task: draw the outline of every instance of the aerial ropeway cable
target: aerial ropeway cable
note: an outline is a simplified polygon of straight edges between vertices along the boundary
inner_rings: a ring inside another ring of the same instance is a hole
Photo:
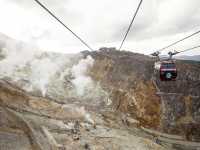
[[[121,45],[120,45],[119,49],[120,51],[124,43],[131,28],[136,16],[143,1],[144,0],[140,0],[139,4],[134,14],[129,26],[123,39]]]
[[[66,25],[57,17],[45,6],[44,7],[44,3],[43,5],[39,0],[33,0],[38,4],[45,10],[55,19],[69,31],[79,40],[82,42],[80,43],[82,43],[88,48],[92,51],[94,50],[81,38],[74,32]]]
[[[93,49],[81,38],[66,25],[55,15],[43,4],[38,0],[33,0],[38,4],[45,10],[55,19],[69,31],[78,39],[88,48],[93,51]],[[200,33],[200,29],[199,31],[197,31],[188,36],[185,37],[175,42],[174,42],[171,44],[162,48],[151,54],[151,55],[156,56],[157,56],[161,53],[160,52],[174,45],[191,37],[195,35]],[[140,0],[140,2],[133,17],[126,33],[120,46],[119,50],[121,49],[124,43],[131,28],[136,16],[143,1],[144,0]],[[171,52],[172,55],[174,55],[187,51],[195,49],[200,47],[200,46],[196,46],[182,51],[177,52],[179,51],[172,52],[174,53]]]
[[[181,53],[195,49],[200,48],[200,44],[199,46],[197,46],[190,48],[180,51],[178,51],[170,52],[172,51],[168,52],[168,54],[170,57],[171,60],[172,58],[172,56],[176,55],[180,53]]]
[[[200,44],[199,46],[197,46],[190,48],[180,51],[177,52],[177,54],[181,53],[195,49],[200,48]]]
[[[160,52],[166,49],[179,43],[180,42],[181,42],[196,35],[200,33],[200,30],[197,31],[179,40],[172,43],[171,44],[164,47],[152,53],[151,54],[151,55],[156,56],[157,56],[161,53]]]

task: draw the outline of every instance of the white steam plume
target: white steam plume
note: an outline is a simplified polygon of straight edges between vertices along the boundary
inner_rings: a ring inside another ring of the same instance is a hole
[[[78,64],[74,66],[73,65],[72,71],[72,75],[73,73],[74,79],[73,78],[72,82],[76,89],[77,95],[82,96],[84,95],[86,90],[92,87],[93,87],[93,82],[92,80],[87,74],[88,69],[92,67],[94,62],[94,60],[91,56],[87,56],[87,58],[85,59],[80,60]]]
[[[49,82],[50,82],[51,78],[53,78],[57,72],[61,70],[65,64],[69,62],[68,58],[64,57],[60,57],[56,53],[48,54],[40,51],[34,50],[37,49],[23,43],[18,42],[14,40],[8,39],[10,40],[5,40],[5,43],[3,47],[1,47],[1,53],[4,57],[0,62],[0,78],[2,78],[9,77],[12,81],[17,82],[21,80],[27,81],[23,84],[22,88],[25,90],[29,91],[33,91],[37,90],[41,91],[42,95],[45,96],[47,91]]]
[[[0,79],[7,79],[21,88],[36,95],[41,95],[50,97],[57,100],[65,102],[69,100],[71,102],[75,100],[87,104],[96,105],[101,105],[105,102],[107,103],[108,94],[101,86],[98,82],[92,80],[92,79],[89,75],[90,68],[93,67],[94,60],[90,55],[83,59],[82,53],[70,55],[38,51],[37,51],[35,47],[31,46],[25,44],[12,39],[6,39],[6,38],[1,41],[1,35],[0,37]]]

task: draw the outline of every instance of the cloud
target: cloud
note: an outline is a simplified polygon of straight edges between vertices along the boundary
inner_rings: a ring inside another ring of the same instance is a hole
[[[158,14],[159,22],[158,24],[165,34],[169,34],[171,33],[173,34],[188,31],[192,30],[195,26],[196,28],[198,24],[199,26],[200,17],[197,17],[197,15],[200,10],[199,6],[200,2],[197,0],[193,0],[189,1],[185,0],[180,0],[172,1],[174,0],[170,0],[168,1],[164,1],[160,6],[158,9],[159,13]]]
[[[100,46],[108,45],[117,46],[119,45],[126,31],[134,12],[140,0],[125,0],[127,1],[119,0],[100,0],[102,1],[86,0],[82,1],[78,0],[59,0],[59,2],[54,0],[40,0],[49,8],[75,32],[87,42],[88,44],[96,49]],[[134,22],[124,47],[129,50],[136,49],[145,49],[153,47],[161,47],[167,42],[159,39],[173,39],[183,33],[187,34],[198,28],[200,20],[199,12],[200,14],[200,0],[149,0],[144,1]],[[86,47],[65,29],[43,10],[33,1],[21,0],[1,0],[0,3],[1,7],[0,12],[0,16],[1,20],[5,20],[0,24],[0,32],[2,32],[18,39],[25,41],[33,42],[41,48],[47,50],[63,52],[75,52],[87,49]],[[153,40],[157,40],[156,45],[149,44]]]
[[[138,16],[137,16],[133,25],[133,27],[129,34],[128,38],[131,40],[131,39],[136,40],[145,40],[149,38],[156,37],[169,36],[181,33],[193,31],[193,29],[198,27],[200,19],[199,15],[197,16],[200,11],[199,5],[200,1],[194,0],[190,1],[180,0],[173,1],[175,0],[163,0],[162,2],[160,1],[148,1],[145,5],[143,1],[143,6],[139,12]],[[126,31],[128,25],[123,25],[121,30],[119,30],[119,33],[122,33],[122,30]]]

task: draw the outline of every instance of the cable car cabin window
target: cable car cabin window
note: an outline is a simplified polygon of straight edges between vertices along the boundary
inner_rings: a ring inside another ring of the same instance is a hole
[[[162,62],[160,68],[160,77],[161,81],[168,81],[175,80],[177,76],[177,70],[175,64],[173,63]]]
[[[175,64],[171,63],[167,64],[163,64],[162,67],[165,68],[170,69],[171,68],[175,68]]]

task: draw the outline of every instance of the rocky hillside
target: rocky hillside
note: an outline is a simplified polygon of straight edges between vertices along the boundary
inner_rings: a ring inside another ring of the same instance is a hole
[[[177,61],[178,75],[177,81],[173,82],[164,82],[160,81],[158,76],[154,72],[153,68],[154,62],[152,58],[140,54],[136,54],[129,52],[111,50],[107,49],[103,49],[102,51],[89,53],[96,60],[91,71],[91,75],[93,79],[100,82],[102,86],[110,93],[114,109],[125,113],[140,121],[141,125],[163,132],[173,134],[177,134],[181,135],[185,134],[190,136],[190,140],[199,141],[200,133],[199,127],[200,127],[200,88],[200,63],[196,62],[181,61]]]
[[[200,55],[196,55],[192,56],[182,55],[184,56],[179,56],[175,57],[178,59],[185,60],[191,60],[200,62]]]
[[[70,55],[53,53],[48,53],[34,50],[35,48],[6,39],[5,42],[1,42],[0,55],[0,150],[28,150],[37,149],[41,150],[72,149],[93,149],[98,150],[111,149],[115,150],[122,149],[138,150],[175,149],[195,150],[199,148],[200,134],[200,91],[200,64],[196,62],[177,61],[177,66],[179,74],[178,78],[176,82],[161,82],[154,72],[153,68],[155,60],[147,56],[124,51],[117,51],[112,48],[104,48],[94,52],[85,51],[79,54]]]

